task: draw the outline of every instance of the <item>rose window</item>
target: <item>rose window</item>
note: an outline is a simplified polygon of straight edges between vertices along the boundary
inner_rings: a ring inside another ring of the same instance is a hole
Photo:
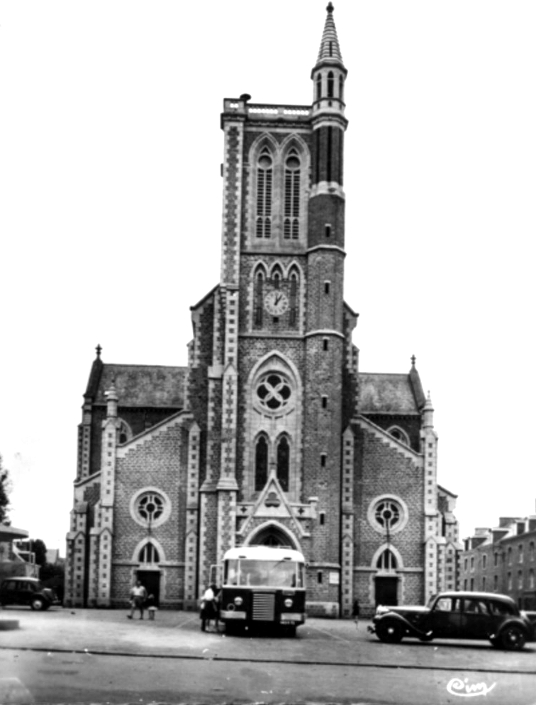
[[[400,519],[400,509],[395,502],[387,500],[377,504],[375,511],[375,518],[378,524],[383,528],[387,530],[390,530],[397,525]]]
[[[150,525],[152,524],[161,517],[164,511],[164,500],[159,494],[152,492],[144,493],[138,500],[137,505],[137,510],[139,517]]]
[[[262,406],[269,410],[274,411],[281,409],[286,406],[291,396],[291,389],[287,381],[281,374],[271,373],[261,379],[257,387],[257,396]]]

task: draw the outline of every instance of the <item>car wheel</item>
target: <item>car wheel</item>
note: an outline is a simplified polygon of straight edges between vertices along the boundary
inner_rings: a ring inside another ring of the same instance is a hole
[[[380,622],[376,628],[377,637],[383,642],[388,643],[398,643],[402,640],[404,633],[403,626],[398,622],[392,619],[391,619]]]
[[[526,636],[524,630],[517,625],[512,625],[506,627],[501,633],[500,637],[501,645],[504,649],[513,650],[520,650],[525,646]]]
[[[44,610],[45,608],[45,603],[43,599],[41,598],[33,598],[31,602],[31,606],[32,610],[39,611]]]

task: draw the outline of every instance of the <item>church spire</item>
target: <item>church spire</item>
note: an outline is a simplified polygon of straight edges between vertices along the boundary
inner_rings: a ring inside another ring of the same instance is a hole
[[[316,69],[322,62],[331,63],[337,63],[344,67],[334,20],[333,13],[334,7],[330,1],[326,9],[328,13],[326,19],[316,66]]]
[[[327,14],[316,64],[312,70],[311,76],[314,86],[313,115],[317,116],[318,112],[336,114],[343,117],[344,113],[344,86],[347,74],[343,61],[333,15],[333,6],[331,2],[327,6]]]

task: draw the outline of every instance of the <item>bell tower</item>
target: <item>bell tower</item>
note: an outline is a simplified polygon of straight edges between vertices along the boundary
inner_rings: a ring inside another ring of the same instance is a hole
[[[307,309],[305,339],[304,474],[305,495],[318,498],[318,519],[312,531],[312,552],[316,558],[318,575],[322,574],[323,585],[316,586],[323,593],[317,599],[338,602],[340,578],[340,546],[341,448],[343,429],[342,402],[343,370],[345,355],[343,284],[344,268],[344,227],[343,154],[344,134],[347,124],[344,114],[344,85],[347,73],[343,63],[333,16],[333,6],[329,2],[318,58],[311,75],[314,93],[311,116],[311,187],[308,206],[307,275]]]

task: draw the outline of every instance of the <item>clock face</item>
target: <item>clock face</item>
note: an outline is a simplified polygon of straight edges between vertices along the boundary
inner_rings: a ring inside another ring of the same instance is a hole
[[[289,302],[285,293],[278,290],[272,290],[265,296],[264,303],[267,312],[274,316],[282,315],[289,307]]]

